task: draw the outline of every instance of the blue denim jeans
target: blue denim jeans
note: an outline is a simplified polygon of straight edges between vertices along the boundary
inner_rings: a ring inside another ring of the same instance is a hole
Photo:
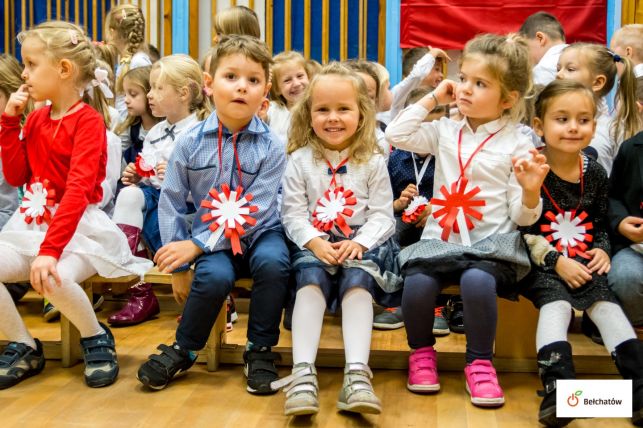
[[[191,288],[176,335],[176,341],[182,348],[195,351],[202,349],[205,345],[220,309],[234,285],[235,279],[250,276],[253,280],[253,286],[251,291],[247,337],[250,342],[259,346],[275,346],[279,338],[279,325],[287,291],[290,272],[290,258],[283,232],[271,230],[263,233],[254,243],[252,247],[246,249],[242,255],[233,256],[231,249],[202,255],[196,260],[194,277]]]
[[[643,255],[628,247],[619,251],[612,259],[610,272],[608,274],[608,283],[610,287],[620,301],[624,311],[633,326],[638,326],[643,325]]]

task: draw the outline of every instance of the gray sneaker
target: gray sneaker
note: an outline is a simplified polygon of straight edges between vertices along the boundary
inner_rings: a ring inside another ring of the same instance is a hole
[[[271,382],[271,388],[275,390],[282,388],[286,394],[286,399],[284,409],[284,414],[288,416],[311,415],[319,412],[318,389],[317,373],[314,365],[307,363],[299,363],[293,367],[292,374],[277,381]]]
[[[435,336],[445,336],[450,334],[449,326],[446,314],[446,306],[439,306],[435,308],[434,315],[434,320],[433,327],[432,331]]]
[[[374,329],[386,330],[390,330],[402,328],[404,325],[404,321],[401,307],[397,307],[393,308],[386,308],[382,313],[375,315],[373,325]]]
[[[339,410],[364,414],[381,414],[381,402],[375,394],[372,387],[371,380],[373,375],[370,369],[367,365],[360,363],[347,363],[344,370],[344,374],[343,387],[338,398],[337,407]]]

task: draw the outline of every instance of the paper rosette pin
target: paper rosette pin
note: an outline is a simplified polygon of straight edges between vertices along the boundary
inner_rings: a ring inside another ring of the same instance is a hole
[[[245,234],[245,230],[244,225],[254,226],[257,220],[249,215],[258,211],[258,207],[249,204],[253,197],[249,192],[242,197],[243,188],[239,186],[232,192],[227,184],[222,184],[221,188],[221,192],[214,188],[209,191],[209,195],[213,198],[211,201],[202,200],[201,207],[208,209],[210,211],[201,216],[201,220],[205,223],[211,222],[208,227],[212,233],[205,246],[212,250],[215,246],[222,234],[230,240],[233,254],[242,254],[240,241],[240,237]]]
[[[441,236],[442,241],[447,241],[452,230],[456,233],[460,233],[464,244],[469,246],[468,230],[472,230],[474,227],[471,217],[479,221],[483,218],[483,214],[473,207],[479,207],[487,205],[484,200],[473,198],[480,192],[480,188],[476,186],[468,192],[465,191],[468,181],[464,176],[460,180],[452,183],[450,193],[444,185],[439,189],[445,199],[432,198],[430,202],[435,206],[441,206],[442,208],[433,212],[434,219],[440,218],[439,223],[443,230]]]
[[[423,196],[415,196],[411,201],[408,207],[404,210],[401,218],[403,222],[412,224],[416,222],[421,214],[425,211],[427,207],[429,202],[427,198]]]
[[[321,198],[317,201],[317,205],[313,215],[313,223],[314,227],[323,232],[329,232],[334,225],[348,238],[353,231],[346,222],[344,216],[349,217],[353,215],[353,210],[347,207],[356,205],[356,199],[352,191],[341,187],[337,187],[333,190],[328,189]]]
[[[550,233],[544,237],[552,243],[558,251],[569,257],[579,256],[588,259],[592,258],[585,252],[589,246],[585,243],[594,241],[592,235],[586,232],[594,228],[592,222],[583,223],[588,215],[582,210],[579,215],[575,215],[575,211],[567,211],[558,214],[548,211],[544,216],[552,223],[541,225],[541,232]]]
[[[45,180],[41,182],[39,177],[35,177],[35,181],[26,189],[20,207],[20,211],[24,216],[24,220],[27,224],[31,224],[35,220],[37,225],[41,225],[43,222],[49,224],[52,217],[50,209],[55,205],[55,189],[49,188],[49,181]]]
[[[155,153],[147,153],[143,151],[137,155],[135,162],[135,166],[137,174],[142,177],[150,177],[155,175],[154,169],[158,163],[156,157]]]

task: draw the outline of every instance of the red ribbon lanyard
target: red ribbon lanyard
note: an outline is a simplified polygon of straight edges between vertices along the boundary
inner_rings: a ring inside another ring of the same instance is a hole
[[[242,175],[241,166],[236,147],[236,142],[240,131],[237,132],[232,135],[233,152],[237,166],[237,169],[239,181],[238,185],[241,186],[242,184]],[[219,120],[218,137],[218,154],[220,166],[220,170],[222,170],[222,149],[223,129],[223,125]],[[232,186],[232,183],[229,184]]]
[[[326,160],[327,164],[330,169],[332,173],[332,176],[329,187],[335,187],[336,185],[336,174],[338,170],[348,162],[349,158],[350,157],[348,157],[343,160],[335,167],[332,166],[330,162]]]
[[[503,129],[503,128],[491,134],[484,140],[479,144],[471,155],[467,162],[463,165],[461,153],[462,139],[462,127],[459,132],[458,141],[458,158],[460,170],[460,175],[457,181],[459,182],[464,176],[466,170],[471,163],[475,155],[478,154],[487,142]]]
[[[579,163],[580,185],[580,196],[579,201],[576,207],[573,211],[575,213],[581,205],[583,197],[584,187],[583,161],[582,156],[579,156]],[[555,208],[559,214],[563,214],[565,212],[555,201],[552,197],[550,193],[543,182],[542,188],[548,198],[552,203]]]

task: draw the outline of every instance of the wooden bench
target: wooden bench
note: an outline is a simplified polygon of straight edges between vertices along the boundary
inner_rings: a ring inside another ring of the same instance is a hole
[[[518,303],[498,298],[498,318],[494,357],[494,364],[499,371],[520,372],[534,372],[536,368],[535,334],[537,323],[538,313],[531,303],[523,298]],[[216,371],[220,363],[242,364],[243,360],[244,344],[229,343],[226,339],[226,306],[222,305],[210,334],[207,344],[198,356],[198,361],[206,363],[208,371]],[[82,356],[78,343],[80,338],[79,331],[62,315],[61,320],[61,340],[42,342],[48,359],[61,359],[63,367],[68,367],[76,363]],[[607,352],[602,348],[592,348],[574,357],[577,373],[615,374],[616,370]],[[408,363],[408,350],[372,350],[370,363],[373,368],[405,369]],[[144,276],[148,283],[170,285],[179,282],[184,286],[192,282],[192,271],[173,274],[163,274],[154,268]],[[85,281],[82,286],[91,301],[94,286],[104,284],[120,284],[125,288],[138,282],[138,276],[132,276],[118,278],[106,278],[95,276]],[[320,347],[318,354],[317,366],[343,367],[344,349],[324,349]],[[463,352],[440,352],[439,369],[460,370],[463,363]],[[275,347],[274,351],[282,354],[284,364],[290,364],[292,351],[291,347]],[[235,287],[251,290],[252,285],[251,279],[241,279],[235,282]],[[443,294],[459,294],[459,287],[453,286],[444,289]]]

